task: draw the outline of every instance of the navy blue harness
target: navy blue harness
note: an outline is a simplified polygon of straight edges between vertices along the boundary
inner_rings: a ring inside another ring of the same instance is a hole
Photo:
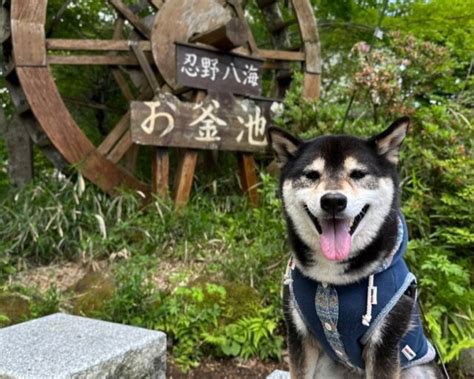
[[[364,369],[365,365],[362,354],[365,345],[376,328],[395,305],[403,294],[416,279],[409,271],[403,257],[407,246],[408,236],[405,220],[401,217],[399,223],[399,238],[397,251],[392,255],[393,259],[385,264],[373,277],[373,284],[376,288],[368,291],[369,279],[347,285],[332,285],[315,281],[304,276],[297,267],[293,267],[289,278],[290,288],[297,310],[308,328],[328,355],[332,358],[350,367]],[[432,361],[435,355],[434,349],[424,335],[417,305],[412,311],[412,323],[413,327],[403,338],[400,344],[400,363],[403,368]],[[362,322],[363,317],[367,312],[369,295],[371,299],[371,320],[368,326]]]

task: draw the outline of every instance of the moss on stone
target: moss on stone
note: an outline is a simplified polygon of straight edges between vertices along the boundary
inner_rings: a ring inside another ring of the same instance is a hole
[[[71,289],[75,294],[72,299],[73,311],[74,314],[88,316],[92,316],[100,312],[104,309],[106,303],[114,296],[116,289],[116,285],[112,276],[107,272],[89,272],[74,285]]]
[[[250,286],[242,283],[216,280],[217,279],[206,276],[201,276],[192,282],[189,286],[202,288],[204,292],[205,296],[202,306],[204,307],[208,307],[218,303],[223,310],[223,322],[225,324],[234,322],[246,316],[251,316],[255,314],[257,310],[261,308],[262,299],[256,290]],[[218,293],[209,293],[207,290],[207,284],[212,284],[220,286],[224,288],[227,293],[223,299]]]
[[[20,294],[14,293],[0,293],[0,315],[4,317],[0,317],[0,327],[6,326],[21,322],[29,318],[31,314],[30,307],[30,301],[27,297]]]
[[[251,316],[255,314],[257,310],[261,308],[261,300],[260,296],[256,290],[248,285],[237,283],[226,282],[223,285],[227,292],[226,301],[224,307],[224,316],[227,322],[234,322],[245,316]]]

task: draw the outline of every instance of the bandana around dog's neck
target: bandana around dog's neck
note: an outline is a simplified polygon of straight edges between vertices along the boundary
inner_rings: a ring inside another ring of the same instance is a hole
[[[325,351],[333,359],[353,368],[364,369],[365,365],[362,355],[363,349],[375,329],[379,325],[412,283],[416,281],[414,274],[410,273],[402,256],[407,249],[408,234],[404,218],[400,215],[398,225],[398,232],[397,241],[393,250],[373,275],[358,282],[347,285],[332,285],[315,281],[303,275],[301,271],[291,262],[284,283],[289,285],[291,294],[296,308],[303,321]],[[417,307],[412,310],[413,327],[402,340],[400,346],[400,362],[403,368],[428,362],[434,359],[435,353],[433,348],[424,335]]]

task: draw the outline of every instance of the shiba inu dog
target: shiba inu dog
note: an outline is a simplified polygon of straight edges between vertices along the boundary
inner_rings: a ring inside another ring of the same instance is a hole
[[[399,207],[399,180],[397,172],[399,149],[405,137],[410,120],[406,117],[397,120],[385,131],[369,139],[362,139],[351,136],[324,136],[304,141],[279,128],[268,128],[269,141],[281,168],[280,191],[292,254],[284,284],[284,312],[287,325],[291,377],[300,379],[373,378],[442,378],[441,373],[434,362],[436,352],[423,333],[417,306],[416,278],[409,271],[403,258],[407,243],[407,229]]]

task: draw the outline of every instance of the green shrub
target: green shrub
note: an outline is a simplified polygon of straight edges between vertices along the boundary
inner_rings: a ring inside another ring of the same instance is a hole
[[[464,106],[461,97],[450,96],[442,97],[425,91],[435,88],[438,92],[443,84],[446,91],[453,90],[452,82],[438,76],[450,61],[449,52],[432,44],[426,44],[405,37],[401,45],[372,52],[377,59],[362,60],[363,70],[384,77],[384,71],[406,76],[405,87],[398,88],[398,82],[392,83],[397,88],[388,99],[383,97],[384,79],[375,80],[380,87],[373,87],[373,81],[360,81],[353,85],[361,91],[373,91],[385,101],[378,105],[386,108],[395,104],[398,109],[410,108],[412,123],[409,134],[403,145],[400,164],[403,211],[407,220],[411,239],[407,255],[412,271],[416,274],[421,292],[421,301],[428,330],[440,351],[445,362],[457,359],[461,350],[474,346],[474,327],[473,318],[474,292],[471,285],[473,268],[472,253],[474,246],[474,235],[472,229],[472,216],[474,212],[474,168],[473,143],[474,139],[473,110]],[[297,76],[292,91],[286,99],[286,111],[277,123],[285,128],[305,130],[306,137],[324,134],[329,130],[333,133],[348,133],[366,137],[382,131],[394,120],[393,111],[385,113],[383,120],[379,117],[376,123],[371,115],[372,104],[362,104],[359,96],[359,103],[355,109],[364,111],[361,115],[341,112],[345,108],[334,103],[308,102],[296,96],[301,90],[301,77]],[[423,57],[413,61],[406,72],[387,62],[401,60],[404,56],[396,55],[408,49],[408,44],[410,54]],[[443,54],[429,64],[422,63],[438,50]],[[422,93],[424,103],[416,103]],[[385,59],[382,54],[388,51],[389,57]],[[411,96],[403,97],[403,92],[409,92]]]
[[[269,308],[260,310],[260,315],[252,317],[244,317],[235,322],[212,331],[203,333],[204,340],[217,348],[217,354],[232,357],[240,357],[247,359],[254,357],[258,357],[265,360],[271,358],[281,358],[283,342],[283,337],[279,335],[274,335],[278,325],[273,314],[273,309]]]
[[[34,183],[15,194],[11,194],[0,201],[0,224],[4,227],[0,228],[0,277],[10,274],[15,271],[15,266],[21,259],[33,264],[47,264],[58,258],[92,260],[123,251],[132,251],[137,245],[142,253],[154,254],[160,249],[163,240],[175,225],[175,215],[166,203],[157,200],[152,211],[143,208],[140,197],[133,193],[123,192],[120,196],[113,198],[101,192],[93,186],[85,183],[80,175],[76,181],[69,179],[58,179],[48,171]]]
[[[131,260],[117,269],[118,288],[115,295],[108,303],[100,317],[113,321],[161,330],[167,333],[174,361],[185,371],[198,365],[200,358],[207,354],[218,356],[259,357],[263,359],[280,358],[283,338],[273,334],[279,322],[279,316],[270,308],[262,308],[260,298],[254,290],[241,284],[226,282],[222,283],[200,280],[190,283],[185,276],[180,275],[171,291],[158,290],[152,284],[151,276],[153,272],[149,263],[141,258],[137,260]]]
[[[472,260],[472,252],[474,245],[474,235],[472,231],[472,215],[474,211],[474,158],[472,154],[472,141],[474,141],[474,127],[467,119],[473,117],[471,111],[462,108],[456,103],[446,101],[439,105],[421,109],[416,113],[411,135],[404,149],[402,168],[402,174],[404,178],[404,212],[410,227],[411,240],[408,257],[412,270],[418,275],[422,301],[428,328],[445,361],[448,362],[458,357],[461,350],[474,346],[474,327],[472,313],[474,305],[474,292],[471,286]]]
[[[217,356],[224,356],[241,357],[247,359],[251,357],[259,357],[263,359],[277,358],[281,356],[283,337],[273,334],[278,323],[278,319],[270,309],[257,308],[245,316],[232,320],[225,316],[233,309],[226,301],[231,296],[221,284],[208,283],[204,286],[198,287],[177,287],[171,294],[161,294],[157,301],[154,316],[154,327],[167,333],[172,342],[172,351],[175,361],[185,369],[197,365],[199,358],[206,354]],[[245,302],[246,298],[239,301]]]
[[[31,310],[31,316],[33,319],[45,316],[59,312],[64,301],[63,294],[58,290],[54,284],[46,291],[46,293],[41,295],[33,291],[30,290],[32,301],[30,306]]]

